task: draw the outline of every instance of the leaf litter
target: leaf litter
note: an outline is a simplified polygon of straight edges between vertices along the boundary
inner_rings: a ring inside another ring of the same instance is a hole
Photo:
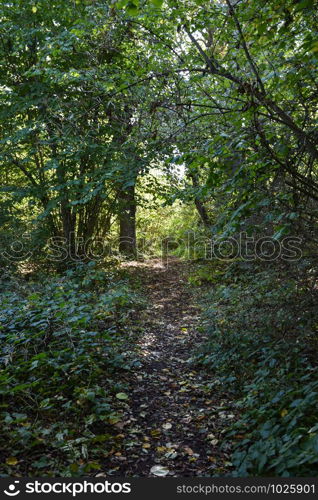
[[[222,436],[234,417],[233,406],[227,397],[226,390],[214,383],[211,375],[193,365],[190,358],[193,352],[203,341],[203,337],[198,328],[200,311],[194,301],[184,276],[186,272],[185,263],[173,259],[166,268],[158,266],[155,260],[126,266],[133,279],[137,275],[147,293],[149,304],[147,309],[136,321],[138,325],[138,337],[136,343],[137,354],[140,362],[129,380],[129,394],[117,392],[116,397],[119,405],[125,403],[124,408],[120,406],[120,420],[113,420],[120,433],[117,437],[115,446],[103,465],[103,469],[108,475],[138,477],[165,477],[218,476],[226,475],[230,469],[231,443],[224,443]]]

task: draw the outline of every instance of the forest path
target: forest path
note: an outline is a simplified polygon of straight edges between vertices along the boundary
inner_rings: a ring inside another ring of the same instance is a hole
[[[202,332],[198,332],[199,318],[199,308],[195,303],[186,279],[187,263],[172,259],[165,267],[158,259],[143,263],[131,263],[127,266],[128,272],[140,280],[149,305],[138,318],[141,334],[138,342],[137,349],[140,366],[134,373],[129,396],[129,404],[122,403],[124,418],[118,424],[118,439],[121,443],[118,451],[110,456],[107,466],[108,471],[117,475],[151,477],[155,475],[190,476],[209,476],[226,474],[230,467],[229,456],[229,449],[219,449],[222,435],[234,417],[230,404],[226,396],[226,388],[222,391],[211,388],[212,377],[189,362],[193,350],[204,340]]]

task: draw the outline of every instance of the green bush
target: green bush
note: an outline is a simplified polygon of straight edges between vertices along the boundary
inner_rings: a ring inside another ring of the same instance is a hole
[[[245,434],[244,439],[237,441],[232,460],[237,476],[257,475],[280,476],[316,476],[318,459],[318,417],[317,413],[318,393],[318,375],[317,370],[307,364],[307,359],[295,350],[291,354],[285,353],[288,357],[286,362],[274,369],[270,365],[276,362],[274,349],[270,357],[263,361],[256,373],[254,380],[243,388],[244,397],[239,406],[243,411],[241,419],[235,424],[228,437]],[[294,364],[302,362],[301,369],[296,370]]]
[[[51,475],[84,473],[97,466],[99,455],[104,455],[110,445],[109,422],[114,416],[114,395],[125,389],[125,384],[119,381],[118,372],[129,369],[135,361],[125,354],[127,343],[122,326],[127,320],[131,309],[141,302],[131,291],[126,281],[113,274],[97,270],[94,265],[82,266],[61,276],[34,283],[13,282],[11,289],[4,291],[0,297],[0,334],[2,347],[0,354],[1,369],[0,374],[1,418],[0,459],[2,475],[12,474],[12,469],[32,475],[49,470]]]
[[[301,476],[316,475],[318,458],[318,374],[313,353],[316,348],[318,316],[315,293],[305,277],[293,272],[286,272],[283,280],[280,270],[250,267],[240,263],[235,263],[222,273],[221,283],[206,295],[208,308],[204,318],[204,326],[208,333],[208,341],[196,356],[197,361],[218,377],[218,381],[226,384],[226,388],[238,400],[237,409],[241,416],[227,435],[226,439],[234,440],[233,464],[236,476],[260,475],[265,476]]]

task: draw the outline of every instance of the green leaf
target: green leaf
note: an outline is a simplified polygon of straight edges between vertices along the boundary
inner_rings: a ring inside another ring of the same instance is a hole
[[[139,11],[138,7],[136,5],[131,2],[126,6],[126,11],[130,16],[134,16],[138,15]]]
[[[116,396],[117,399],[122,400],[126,400],[130,397],[125,393],[121,392],[122,393],[117,393]]]
[[[299,11],[304,9],[313,7],[314,3],[314,0],[303,0],[295,6],[295,11]]]
[[[151,3],[156,7],[161,8],[163,4],[163,0],[151,0]]]

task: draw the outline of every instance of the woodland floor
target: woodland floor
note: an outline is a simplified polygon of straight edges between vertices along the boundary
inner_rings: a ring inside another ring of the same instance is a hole
[[[191,356],[196,348],[204,341],[204,335],[199,327],[199,307],[195,302],[194,296],[187,282],[187,264],[173,259],[166,267],[158,259],[142,263],[129,263],[126,270],[142,282],[142,291],[148,299],[148,307],[137,319],[138,328],[137,355],[140,363],[130,379],[129,402],[118,402],[124,417],[116,425],[118,429],[117,444],[104,465],[105,472],[122,476],[151,477],[155,475],[171,475],[180,477],[226,475],[232,467],[229,460],[230,445],[220,446],[224,433],[235,417],[230,402],[226,396],[226,388],[219,386],[217,390],[213,388],[213,376],[191,363]]]

